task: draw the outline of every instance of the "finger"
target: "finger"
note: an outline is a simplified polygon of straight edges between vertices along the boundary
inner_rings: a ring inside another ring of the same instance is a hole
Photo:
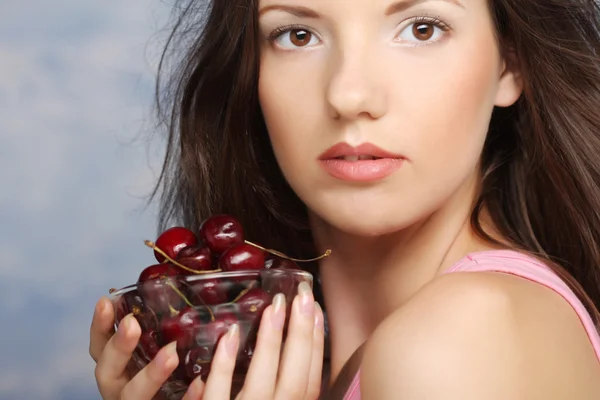
[[[161,349],[153,360],[137,374],[126,384],[121,393],[120,400],[151,400],[157,393],[165,382],[177,367],[179,362],[178,356],[176,350],[176,342],[172,342]]]
[[[99,358],[96,368],[96,378],[100,390],[112,393],[120,391],[122,387],[127,381],[128,376],[126,369],[139,340],[141,333],[141,329],[137,321],[133,315],[129,314],[120,321],[117,333],[110,338]]]
[[[203,396],[205,385],[201,378],[202,377],[196,377],[192,382],[188,388],[184,396],[181,400],[201,400]]]
[[[114,312],[110,300],[103,296],[97,303],[95,309],[90,329],[90,342],[89,351],[90,355],[96,363],[108,341],[114,333]]]
[[[268,307],[263,313],[255,347],[251,362],[244,383],[244,390],[247,394],[244,399],[255,399],[260,400],[273,398],[276,384],[281,351],[282,335],[286,315],[285,296],[282,294],[277,294],[273,300],[273,304]]]
[[[298,293],[292,305],[292,311],[288,333],[280,366],[279,379],[276,389],[275,396],[276,399],[303,399],[305,395],[308,382],[308,376],[310,369],[312,356],[311,351],[306,351],[313,348],[315,303],[311,288],[306,282],[302,282],[298,288]]]
[[[213,400],[229,400],[231,391],[232,382],[240,340],[239,325],[233,324],[229,329],[228,333],[219,341],[216,352],[211,364],[211,368],[205,385],[203,398]]]
[[[313,346],[310,370],[305,400],[315,400],[319,398],[321,390],[324,349],[324,314],[319,304],[315,301],[315,315],[313,335]]]

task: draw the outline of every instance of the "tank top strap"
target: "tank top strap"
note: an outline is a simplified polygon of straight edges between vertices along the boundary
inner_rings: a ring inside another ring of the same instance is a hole
[[[542,285],[554,291],[567,301],[577,314],[586,332],[598,358],[600,361],[600,334],[585,306],[565,282],[547,265],[534,257],[512,250],[494,250],[472,253],[468,255],[447,270],[444,274],[459,272],[499,272],[514,275]]]

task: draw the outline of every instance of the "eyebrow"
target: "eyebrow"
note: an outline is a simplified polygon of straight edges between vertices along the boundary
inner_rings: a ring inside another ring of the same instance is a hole
[[[386,9],[385,14],[387,16],[400,12],[404,11],[416,5],[430,1],[431,0],[402,0],[392,4]],[[441,0],[458,6],[464,9],[464,6],[460,0]]]
[[[316,19],[321,18],[319,14],[313,10],[302,6],[292,6],[273,4],[275,5],[266,6],[259,10],[259,16],[260,16],[269,11],[276,10],[286,12],[300,18],[307,18]],[[418,4],[427,2],[432,0],[402,0],[392,4],[386,9],[385,14],[387,16],[404,11]],[[448,2],[463,8],[464,6],[460,0],[439,0],[442,1]]]
[[[275,4],[275,5],[266,6],[259,10],[259,16],[269,11],[275,10],[282,11],[286,12],[300,18],[310,18],[317,19],[321,16],[316,12],[308,8],[300,6],[293,6],[279,5]]]

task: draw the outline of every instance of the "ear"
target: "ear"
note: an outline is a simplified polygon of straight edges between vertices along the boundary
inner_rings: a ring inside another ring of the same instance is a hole
[[[495,101],[495,105],[499,107],[508,107],[514,104],[520,97],[523,91],[523,82],[520,64],[515,52],[509,48],[503,57],[500,72],[498,88]]]

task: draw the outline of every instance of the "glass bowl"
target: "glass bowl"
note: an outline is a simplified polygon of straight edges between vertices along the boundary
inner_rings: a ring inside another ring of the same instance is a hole
[[[200,376],[205,380],[210,370],[211,361],[218,341],[233,323],[237,323],[240,330],[240,342],[232,388],[232,399],[240,390],[252,356],[262,312],[270,304],[276,294],[281,293],[286,297],[286,325],[284,329],[284,341],[292,303],[301,282],[306,282],[313,288],[313,276],[308,272],[296,269],[275,268],[252,271],[218,272],[199,275],[182,275],[162,278],[132,285],[118,290],[112,290],[109,297],[115,310],[115,328],[127,314],[133,314],[142,328],[142,335],[133,356],[134,374],[150,362],[162,346],[177,340],[179,363],[178,367],[161,389],[162,395],[170,400],[181,400],[193,378]]]

